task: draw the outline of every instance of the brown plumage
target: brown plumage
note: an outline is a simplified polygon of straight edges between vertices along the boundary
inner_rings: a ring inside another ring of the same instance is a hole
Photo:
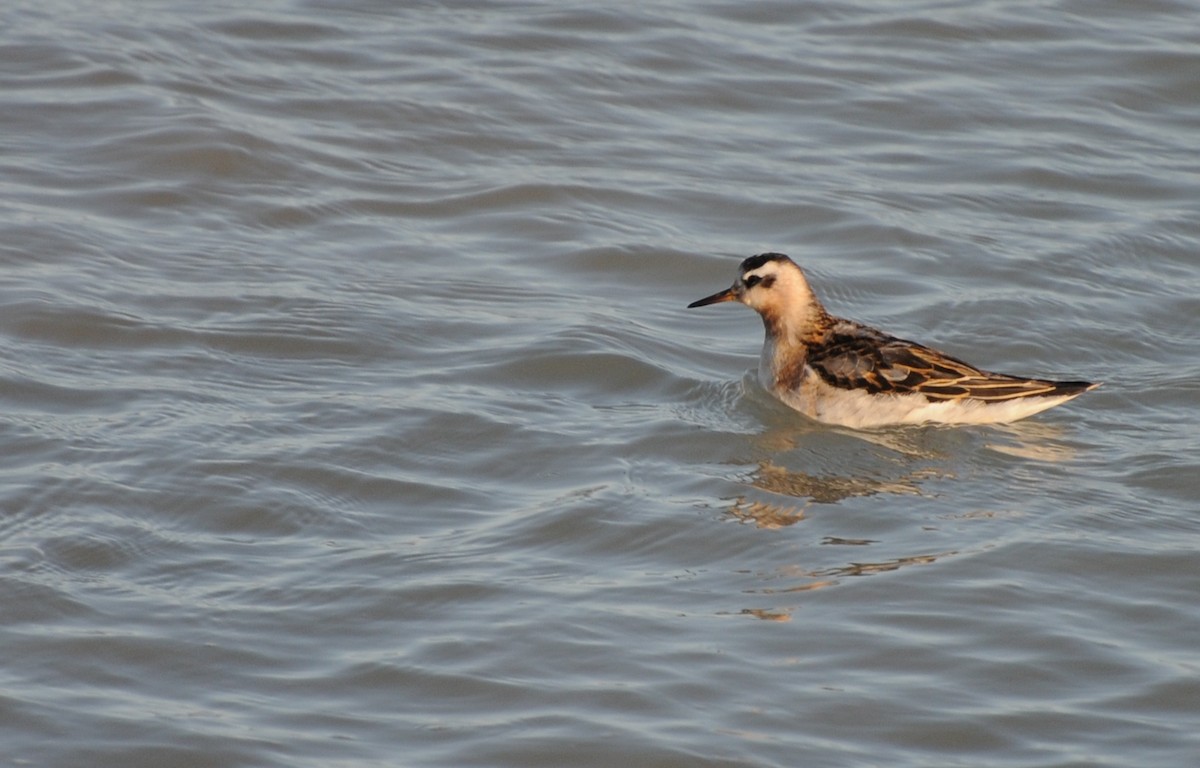
[[[848,389],[862,389],[871,394],[888,393],[920,393],[933,400],[950,400],[966,398],[993,401],[1035,396],[1079,394],[1093,387],[1093,383],[1082,381],[1058,381],[1024,378],[982,370],[949,355],[917,343],[890,336],[869,327],[843,320],[838,322],[822,341],[809,347],[806,363],[830,385]]]
[[[739,278],[731,288],[692,303],[689,308],[727,301],[739,301],[757,310],[763,318],[766,335],[759,371],[764,386],[789,405],[819,420],[856,427],[901,423],[990,423],[1016,420],[1059,404],[1099,385],[1090,382],[1037,379],[985,371],[930,347],[901,339],[856,322],[830,316],[813,293],[800,267],[784,254],[768,253],[748,258],[742,263]]]

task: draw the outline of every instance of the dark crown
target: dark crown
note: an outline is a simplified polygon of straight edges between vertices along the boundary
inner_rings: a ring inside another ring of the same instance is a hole
[[[765,264],[772,261],[790,261],[790,258],[785,254],[773,252],[769,252],[752,256],[745,259],[740,266],[740,270],[742,274],[759,268]]]

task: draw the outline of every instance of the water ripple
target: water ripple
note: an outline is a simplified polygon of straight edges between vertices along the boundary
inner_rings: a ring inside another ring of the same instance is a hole
[[[1178,2],[899,7],[850,2],[531,7],[300,3],[282,11],[185,4],[72,6],[53,1],[0,8],[0,361],[0,554],[6,653],[0,711],[11,760],[43,765],[343,765],[414,764],[792,766],[854,763],[1171,766],[1195,752],[1195,567],[1197,288],[1195,8]],[[740,257],[783,250],[802,262],[832,310],[1002,370],[1103,380],[1106,386],[1066,407],[1006,428],[845,431],[802,420],[755,382],[762,323],[743,307],[689,313],[686,303],[730,284]]]

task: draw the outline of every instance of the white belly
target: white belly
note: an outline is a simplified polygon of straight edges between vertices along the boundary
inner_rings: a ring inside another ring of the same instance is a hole
[[[759,377],[765,387],[786,404],[809,417],[821,422],[854,428],[866,428],[892,425],[930,423],[957,424],[983,424],[1015,421],[1071,400],[1075,395],[1019,398],[997,402],[968,399],[953,401],[931,401],[919,394],[871,394],[863,390],[849,390],[831,386],[808,368],[799,388],[787,389],[776,387],[769,366],[760,366]]]

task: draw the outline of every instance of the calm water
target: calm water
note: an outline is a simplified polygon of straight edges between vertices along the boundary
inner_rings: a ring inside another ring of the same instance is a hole
[[[1200,160],[1200,7],[1184,2],[927,3],[654,3],[651,7],[505,3],[72,3],[50,0],[0,9],[0,617],[0,764],[19,766],[1185,766],[1200,762]],[[771,400],[752,379],[762,330],[753,312],[732,305],[686,312],[685,304],[730,284],[739,258],[764,250],[785,250],[806,266],[831,309],[1004,371],[1106,381],[1099,391],[1014,427],[846,432],[808,423]]]

